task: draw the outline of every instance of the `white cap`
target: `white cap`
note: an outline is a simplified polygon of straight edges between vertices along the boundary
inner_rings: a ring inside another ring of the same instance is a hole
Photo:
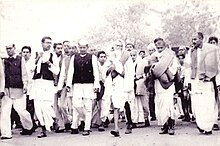
[[[88,41],[84,39],[82,39],[78,41],[78,44],[83,45],[88,45]]]

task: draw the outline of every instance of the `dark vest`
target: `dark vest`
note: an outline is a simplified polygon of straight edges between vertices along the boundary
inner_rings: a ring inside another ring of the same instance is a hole
[[[16,58],[6,58],[4,62],[5,68],[5,88],[23,88],[22,74],[21,63],[22,57],[20,56],[16,56]]]
[[[47,80],[54,80],[54,78],[53,74],[49,69],[49,67],[47,63],[41,63],[41,66],[40,73],[37,73],[37,68],[35,68],[33,79],[40,79],[41,78]],[[53,62],[52,58],[53,54],[51,52],[49,60],[52,64]]]
[[[87,56],[81,57],[80,54],[76,54],[74,60],[74,72],[73,79],[72,83],[74,84],[75,83],[94,83],[93,67],[92,64],[92,55],[90,54],[85,55]]]

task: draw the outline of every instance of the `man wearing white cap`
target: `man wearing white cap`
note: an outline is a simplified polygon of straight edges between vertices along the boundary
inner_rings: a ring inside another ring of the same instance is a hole
[[[89,47],[88,42],[85,40],[80,40],[78,43],[79,53],[78,53],[71,57],[69,68],[67,79],[67,91],[71,91],[69,90],[72,89],[73,95],[72,103],[73,105],[73,110],[72,127],[71,125],[72,130],[71,134],[77,134],[79,133],[78,129],[79,119],[80,116],[85,116],[85,126],[83,134],[83,136],[86,136],[90,134],[90,129],[92,113],[92,100],[96,98],[95,93],[99,91],[99,72],[98,68],[97,57],[87,52]]]

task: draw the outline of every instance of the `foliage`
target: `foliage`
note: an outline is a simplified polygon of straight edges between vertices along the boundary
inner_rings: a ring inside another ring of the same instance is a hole
[[[162,20],[163,24],[164,34],[166,34],[166,39],[171,46],[188,45],[190,45],[191,37],[194,32],[198,31],[203,32],[204,36],[208,37],[214,34],[217,30],[217,23],[219,22],[220,18],[220,17],[214,17],[214,19],[213,20],[213,15],[208,6],[203,3],[196,1],[191,1],[187,3],[187,2],[183,5],[179,5],[175,7],[164,12]]]

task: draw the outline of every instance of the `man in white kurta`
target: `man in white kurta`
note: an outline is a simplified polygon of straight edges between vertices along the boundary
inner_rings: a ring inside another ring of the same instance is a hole
[[[31,115],[32,120],[33,124],[33,131],[35,131],[36,127],[37,129],[37,126],[34,119],[35,112],[34,109],[34,102],[33,98],[30,98],[30,96],[32,85],[32,81],[34,70],[36,66],[35,65],[35,61],[31,56],[31,47],[29,46],[23,46],[21,52],[22,52],[22,56],[25,60],[25,64],[28,76],[28,86],[26,95],[27,101],[27,107],[26,105],[27,110]],[[32,95],[31,97],[33,97]]]
[[[87,52],[89,46],[86,40],[80,40],[78,43],[79,53],[73,55],[70,61],[69,69],[68,73],[67,82],[67,89],[69,92],[71,87],[73,94],[72,105],[73,103],[72,123],[72,127],[71,125],[72,130],[71,134],[77,134],[79,133],[78,128],[79,120],[80,116],[85,116],[85,126],[83,134],[83,136],[86,136],[90,134],[90,129],[92,113],[92,100],[96,99],[95,93],[98,92],[99,88],[99,74],[97,62],[97,57],[88,53]]]
[[[218,69],[216,65],[219,64],[219,57],[217,52],[218,48],[218,47],[211,44],[209,44],[203,43],[203,34],[200,32],[193,34],[192,40],[193,48],[192,47],[189,53],[190,53],[190,59],[188,56],[188,68],[186,68],[185,73],[186,71],[185,80],[185,85],[191,84],[192,88],[192,93],[191,97],[192,103],[192,109],[194,113],[196,120],[197,126],[200,132],[203,133],[208,134],[212,134],[212,129],[215,122],[215,120],[217,116],[217,108],[214,106],[217,106],[216,102],[215,91],[214,82],[216,81],[217,85],[218,87],[217,78],[217,74],[219,73]],[[215,79],[216,76],[216,80]]]
[[[61,69],[59,76],[58,86],[57,89],[58,89],[57,94],[60,94],[60,96],[58,99],[58,108],[59,114],[56,118],[58,119],[58,123],[59,129],[57,132],[62,132],[62,129],[69,130],[70,130],[71,126],[72,116],[72,94],[71,96],[69,92],[67,95],[66,87],[67,79],[67,75],[70,61],[71,57],[71,47],[77,47],[75,46],[70,46],[68,42],[69,41],[64,41],[63,46],[63,48],[65,52],[63,58]]]

